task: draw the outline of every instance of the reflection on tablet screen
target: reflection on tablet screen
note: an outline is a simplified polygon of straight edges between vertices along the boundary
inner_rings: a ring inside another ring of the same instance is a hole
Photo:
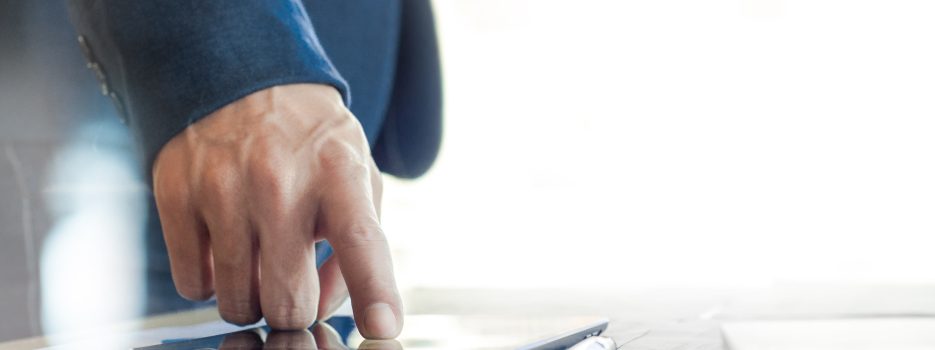
[[[349,317],[335,317],[323,323],[317,323],[306,331],[272,331],[267,327],[258,327],[237,332],[196,339],[165,339],[162,344],[140,348],[148,350],[217,349],[410,349],[511,349],[524,348],[550,338],[584,329],[603,330],[607,321],[592,317],[570,318],[535,318],[423,315],[408,317],[403,333],[397,340],[383,341],[365,341],[356,330],[353,320]]]

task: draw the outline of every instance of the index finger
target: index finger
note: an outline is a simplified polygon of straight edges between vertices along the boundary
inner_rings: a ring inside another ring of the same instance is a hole
[[[396,337],[401,330],[403,321],[401,300],[396,285],[388,243],[381,228],[374,203],[379,200],[379,190],[375,191],[373,186],[379,186],[379,181],[370,182],[372,174],[365,172],[356,176],[340,177],[340,183],[329,186],[330,190],[325,194],[324,203],[320,212],[326,224],[324,235],[333,247],[350,294],[355,317],[362,335],[372,339],[384,339]]]

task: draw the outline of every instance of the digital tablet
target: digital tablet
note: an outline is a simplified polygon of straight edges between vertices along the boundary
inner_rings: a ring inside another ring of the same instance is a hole
[[[591,336],[599,335],[606,330],[608,323],[607,319],[592,317],[554,318],[429,315],[407,316],[403,332],[398,339],[390,341],[366,341],[358,334],[351,317],[335,317],[325,322],[314,325],[306,331],[278,332],[265,327],[258,327],[237,332],[196,339],[167,339],[161,344],[139,348],[149,350],[226,349],[515,349],[530,350],[565,349]]]

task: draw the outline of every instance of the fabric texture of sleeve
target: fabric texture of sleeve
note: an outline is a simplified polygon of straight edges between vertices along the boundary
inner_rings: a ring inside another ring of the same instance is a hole
[[[70,12],[89,66],[96,74],[102,85],[102,92],[113,100],[116,107],[139,141],[143,155],[145,176],[150,180],[152,163],[163,145],[188,126],[221,107],[253,92],[277,85],[296,83],[315,83],[332,85],[339,90],[346,104],[350,103],[349,87],[329,60],[317,38],[304,6],[297,0],[261,0],[190,1],[184,0],[137,1],[113,0],[70,0]]]
[[[430,0],[405,0],[402,4],[399,46],[392,92],[380,133],[374,148],[373,156],[381,170],[401,178],[416,178],[425,174],[433,164],[438,154],[441,143],[443,123],[443,105],[442,76],[438,45],[432,8]]]

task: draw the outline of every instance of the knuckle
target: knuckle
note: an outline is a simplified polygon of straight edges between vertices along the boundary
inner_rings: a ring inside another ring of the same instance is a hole
[[[201,198],[213,202],[218,202],[220,198],[224,198],[226,192],[224,187],[222,183],[214,181],[206,181],[202,188],[202,194]]]
[[[227,197],[230,193],[236,179],[235,173],[231,167],[227,165],[217,165],[208,168],[205,172],[202,181],[204,194],[210,198],[220,198]]]
[[[374,225],[357,225],[344,230],[334,243],[346,249],[362,246],[367,246],[377,244],[386,244],[387,239],[381,227]]]
[[[292,163],[286,160],[281,159],[277,156],[271,156],[267,157],[256,157],[250,160],[247,165],[247,175],[250,182],[250,187],[259,194],[265,194],[273,198],[281,197],[288,194],[292,186],[292,178],[295,174],[294,167]]]
[[[248,199],[259,204],[259,209],[263,217],[286,213],[301,199],[301,187],[295,180],[296,173],[291,171],[288,165],[277,165],[278,162],[266,160],[252,161],[248,166],[249,191]]]
[[[264,316],[269,326],[275,329],[284,330],[298,330],[308,328],[314,321],[316,316],[314,308],[301,306],[289,305],[276,305],[270,310],[264,310]]]
[[[230,275],[238,275],[244,268],[244,262],[249,262],[249,257],[235,249],[225,249],[225,256],[215,256],[214,263],[214,269],[219,276]],[[234,244],[228,243],[229,246]]]
[[[273,180],[281,177],[281,173],[274,159],[263,157],[252,157],[245,166],[248,174],[248,178],[255,180],[252,184],[265,184]]]
[[[321,150],[318,154],[318,159],[324,171],[340,174],[349,174],[365,172],[368,168],[367,164],[360,153],[353,149],[353,147],[341,141],[333,140],[324,143]]]

